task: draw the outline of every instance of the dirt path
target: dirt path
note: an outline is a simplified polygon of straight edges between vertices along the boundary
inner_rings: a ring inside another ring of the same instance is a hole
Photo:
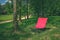
[[[7,21],[0,22],[0,24],[11,22],[14,20],[9,20]],[[22,20],[25,19],[24,17]]]
[[[0,22],[0,24],[11,22],[14,20],[9,20],[7,21]]]
[[[0,22],[0,24],[11,22],[14,20],[9,20],[7,21]],[[26,18],[24,17],[20,19],[22,19],[22,20]],[[29,19],[31,17],[30,15]],[[18,18],[18,20],[19,20],[19,19]]]

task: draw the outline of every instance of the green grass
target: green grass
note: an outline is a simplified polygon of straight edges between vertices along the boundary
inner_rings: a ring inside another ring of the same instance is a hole
[[[12,20],[13,16],[14,15],[0,15],[0,22],[3,21]]]
[[[50,28],[45,30],[46,31],[40,31],[42,30],[38,31],[40,30],[34,32],[31,30],[35,29],[31,27],[34,27],[37,21],[37,19],[33,18],[27,20],[23,20],[19,25],[21,25],[19,27],[19,31],[16,33],[12,33],[13,26],[12,25],[13,23],[12,22],[3,24],[0,24],[0,40],[60,40],[60,20],[59,22],[60,18],[59,20],[60,16],[56,17],[58,16],[53,16],[55,17],[48,17],[49,19],[47,23],[46,28]]]

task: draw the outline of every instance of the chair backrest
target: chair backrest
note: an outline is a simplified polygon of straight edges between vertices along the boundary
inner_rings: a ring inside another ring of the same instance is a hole
[[[37,23],[35,27],[37,28],[35,29],[44,29],[46,27],[47,19],[49,18],[38,18],[38,19]]]

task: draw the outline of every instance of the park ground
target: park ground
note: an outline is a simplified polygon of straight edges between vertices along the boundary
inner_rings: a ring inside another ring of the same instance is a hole
[[[34,19],[34,17],[32,18],[26,19],[19,23],[19,31],[16,33],[15,33],[11,30],[13,30],[13,23],[11,22],[4,23],[0,24],[0,40],[60,40],[60,16],[49,16],[48,19],[47,23],[46,28],[44,31],[40,30],[38,30],[32,31],[36,28],[33,27],[36,25],[37,20],[36,16]],[[6,14],[3,18],[3,15],[1,15],[0,18],[0,22],[7,21],[8,20],[12,20],[12,15],[7,16]]]

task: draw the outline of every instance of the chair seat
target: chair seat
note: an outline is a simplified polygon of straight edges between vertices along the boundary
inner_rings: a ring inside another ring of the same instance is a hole
[[[48,18],[41,18],[39,17],[35,27],[37,29],[42,29],[46,28],[46,25]]]

